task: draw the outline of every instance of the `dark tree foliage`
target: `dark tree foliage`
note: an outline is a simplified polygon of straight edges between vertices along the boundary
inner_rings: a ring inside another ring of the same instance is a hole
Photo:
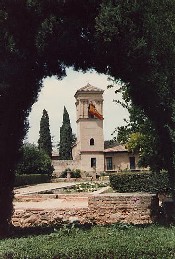
[[[1,157],[0,169],[0,236],[7,234],[13,211],[12,201],[13,197],[14,173],[19,154],[20,148],[27,129],[27,118],[31,108],[32,104],[36,101],[38,93],[42,85],[42,79],[47,76],[56,75],[58,79],[65,76],[65,66],[71,66],[84,69],[90,67],[90,61],[86,59],[85,53],[89,54],[92,50],[91,44],[92,38],[91,32],[94,27],[95,19],[97,12],[97,1],[53,1],[47,0],[43,1],[33,0],[22,0],[18,1],[4,0],[0,0],[0,122],[0,159]]]
[[[114,138],[112,139],[116,139],[120,144],[124,144],[128,149],[131,153],[139,152],[139,158],[138,165],[141,167],[145,167],[149,166],[150,170],[154,172],[159,172],[163,169],[166,169],[166,165],[163,160],[161,156],[159,139],[151,122],[141,109],[137,106],[134,105],[128,93],[128,90],[125,84],[116,84],[115,80],[111,79],[112,84],[107,87],[113,87],[118,88],[114,92],[122,94],[122,101],[116,99],[115,102],[121,105],[128,110],[129,114],[129,118],[124,120],[126,126],[121,126],[115,129],[115,130],[112,134]]]
[[[175,89],[174,85],[175,71],[175,33],[174,29],[175,23],[175,2],[170,0],[162,1],[157,0],[153,1],[124,1],[103,1],[99,14],[96,20],[97,26],[98,47],[108,68],[108,73],[116,78],[120,78],[126,85],[130,96],[134,105],[139,107],[149,119],[155,131],[159,146],[159,152],[165,168],[169,174],[172,190],[175,188],[175,136],[174,132],[175,124],[175,104],[174,99]],[[175,199],[175,193],[173,195]]]
[[[110,139],[112,140],[105,140],[104,143],[104,147],[105,149],[113,147],[117,145],[118,143],[119,142],[114,139]]]
[[[40,127],[39,136],[38,145],[39,149],[45,151],[49,156],[50,158],[52,155],[52,146],[50,130],[49,121],[49,117],[47,112],[44,108],[43,113],[40,123]]]
[[[21,0],[17,1],[5,0],[0,0],[0,122],[0,207],[0,236],[7,232],[13,210],[12,204],[13,194],[14,173],[15,165],[18,159],[18,152],[26,132],[27,126],[26,120],[32,104],[36,101],[38,92],[41,87],[43,78],[47,76],[56,75],[59,79],[65,75],[65,66],[71,66],[76,69],[86,70],[92,68],[96,69],[100,73],[107,73],[116,79],[120,79],[126,83],[129,94],[134,104],[142,110],[150,120],[159,139],[161,156],[169,173],[173,188],[175,181],[175,137],[174,133],[175,123],[174,117],[175,109],[174,97],[175,93],[174,81],[175,75],[175,0],[148,0],[136,1],[120,0],[116,1],[110,0],[46,0],[42,1],[36,0]]]
[[[63,160],[67,160],[72,159],[72,145],[74,140],[72,132],[72,130],[70,122],[69,115],[65,107],[64,106],[63,118],[63,122],[61,127],[60,128],[60,136],[59,153],[59,159]]]
[[[50,157],[48,155],[43,149],[39,150],[38,147],[33,144],[27,143],[25,144],[24,144],[20,151],[21,153],[21,157],[17,166],[16,173],[19,174],[46,174],[50,176],[51,176],[54,170],[52,165]]]
[[[128,150],[134,153],[135,152],[139,153],[139,160],[138,165],[141,167],[145,167],[149,166],[150,170],[154,172],[159,172],[163,169],[166,169],[166,165],[162,159],[160,151],[160,145],[159,140],[156,134],[155,130],[150,121],[140,109],[132,104],[131,103],[128,109],[129,113],[129,118],[126,126],[122,126],[117,129],[116,128],[118,142],[127,146]]]

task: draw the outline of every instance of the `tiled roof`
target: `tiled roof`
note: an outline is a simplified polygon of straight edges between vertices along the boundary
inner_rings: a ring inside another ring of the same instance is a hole
[[[128,151],[125,146],[126,145],[116,145],[116,146],[109,148],[105,149],[104,151],[105,153],[116,152],[128,152]]]
[[[82,92],[98,92],[102,93],[105,91],[101,89],[91,85],[88,83],[87,85],[77,90],[76,94]]]

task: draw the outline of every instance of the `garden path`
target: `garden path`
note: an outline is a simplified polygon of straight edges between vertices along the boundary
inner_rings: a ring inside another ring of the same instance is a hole
[[[85,196],[81,197],[82,195],[80,194],[76,196],[78,197],[71,197],[68,195],[64,195],[68,197],[60,198],[48,198],[48,197],[43,200],[44,199],[36,199],[36,201],[30,201],[32,200],[26,201],[14,201],[14,209],[16,210],[31,209],[37,210],[44,209],[52,209],[81,208],[87,208],[88,206],[88,196]],[[29,186],[24,187],[20,188],[16,188],[14,192],[15,193],[15,197],[17,198],[21,196],[36,195],[39,193],[49,191],[66,187],[74,186],[78,184],[80,184],[80,182],[59,182],[57,183],[46,183]]]
[[[80,183],[78,182],[59,182],[57,183],[45,183],[29,186],[24,187],[20,188],[15,188],[14,192],[16,196],[21,195],[19,196],[23,195],[34,194],[42,192],[49,191],[56,189],[62,188],[70,186],[74,186]]]

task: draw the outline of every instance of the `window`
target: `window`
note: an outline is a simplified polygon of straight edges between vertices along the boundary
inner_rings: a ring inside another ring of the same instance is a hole
[[[134,170],[136,166],[135,163],[135,157],[129,157],[130,165],[130,169],[133,170]]]
[[[91,158],[91,167],[97,168],[96,167],[96,158]]]
[[[106,157],[106,162],[107,170],[112,170],[113,168],[112,161],[112,157]]]
[[[92,137],[90,140],[90,145],[94,145],[94,139]]]

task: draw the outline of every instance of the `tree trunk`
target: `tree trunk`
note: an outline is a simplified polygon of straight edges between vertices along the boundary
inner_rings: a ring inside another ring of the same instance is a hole
[[[171,192],[172,202],[167,202],[165,205],[165,215],[167,219],[167,223],[170,223],[175,222],[175,166],[174,162],[175,152],[175,145],[174,140],[170,132],[172,132],[167,128],[169,127],[164,127],[161,133],[162,138],[160,137],[161,144],[162,150],[162,156],[164,159],[165,164],[166,168],[165,168],[168,172],[169,180],[169,184]]]
[[[7,104],[4,103],[0,105],[0,122],[1,120],[0,129],[0,237],[7,235],[9,228],[13,211],[13,191],[15,176],[15,169],[16,163],[18,159],[18,155],[19,147],[21,146],[24,130],[23,131],[24,126],[23,117],[18,111],[17,107],[9,103],[9,99]]]
[[[9,229],[11,221],[11,217],[13,213],[13,198],[14,196],[13,191],[15,176],[15,169],[19,154],[19,149],[22,144],[26,129],[25,124],[25,118],[26,114],[25,108],[22,104],[22,100],[20,100],[20,96],[14,86],[9,87],[4,85],[2,88],[2,91],[0,91],[0,238],[8,234]]]
[[[13,203],[12,205],[13,197],[13,190],[14,174],[12,170],[10,168],[5,159],[5,155],[3,158],[1,155],[1,159],[4,158],[2,161],[4,161],[0,167],[0,237],[3,237],[8,235],[11,219],[11,218],[13,211]]]

